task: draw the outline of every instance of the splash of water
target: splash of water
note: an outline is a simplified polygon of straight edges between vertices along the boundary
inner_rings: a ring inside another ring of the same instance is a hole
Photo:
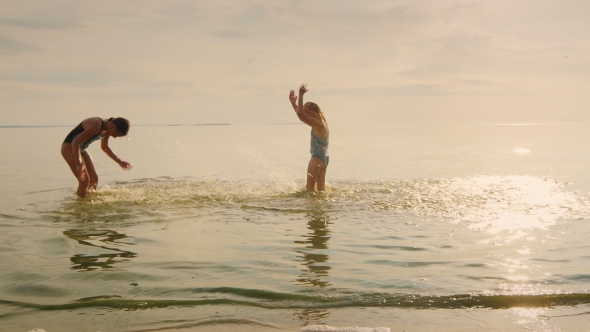
[[[426,218],[436,218],[451,222],[466,222],[470,227],[493,233],[539,228],[544,229],[564,219],[582,219],[590,217],[590,204],[585,194],[568,190],[566,184],[547,179],[528,176],[490,176],[482,177],[443,179],[423,179],[367,182],[337,181],[329,183],[327,192],[319,195],[301,189],[293,182],[279,182],[204,180],[144,179],[132,182],[114,183],[92,194],[88,200],[66,201],[56,213],[74,218],[93,215],[95,219],[125,218],[131,215],[141,215],[152,216],[164,213],[182,213],[205,208],[238,209],[251,208],[294,213],[320,209],[334,212],[355,210],[378,214],[407,213]]]

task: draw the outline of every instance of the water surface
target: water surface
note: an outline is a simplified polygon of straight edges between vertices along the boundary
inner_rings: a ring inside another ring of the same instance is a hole
[[[75,197],[76,181],[58,152],[68,127],[0,128],[2,160],[0,164],[0,256],[3,272],[0,276],[0,331],[27,331],[40,327],[48,331],[257,330],[297,330],[310,325],[389,327],[392,331],[499,330],[573,331],[590,329],[587,320],[590,311],[589,178],[590,156],[585,122],[537,124],[332,124],[328,192],[320,196],[302,190],[309,150],[309,128],[298,124],[243,126],[134,126],[128,138],[111,140],[114,153],[134,166],[130,172],[122,171],[101,152],[98,143],[90,147],[100,178],[99,190],[83,200]]]

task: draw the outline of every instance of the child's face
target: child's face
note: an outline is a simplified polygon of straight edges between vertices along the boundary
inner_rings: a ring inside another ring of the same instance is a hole
[[[114,138],[126,136],[117,130],[116,126],[112,126],[114,127],[111,127],[110,131],[109,131],[106,133]]]

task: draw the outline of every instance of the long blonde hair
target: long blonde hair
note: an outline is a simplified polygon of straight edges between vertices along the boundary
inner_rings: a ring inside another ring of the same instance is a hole
[[[325,117],[324,114],[321,109],[316,103],[312,102],[307,102],[303,105],[307,108],[319,114],[325,127],[328,128],[328,125]]]

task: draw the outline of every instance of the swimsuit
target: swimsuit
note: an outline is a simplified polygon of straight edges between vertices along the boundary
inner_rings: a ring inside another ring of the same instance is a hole
[[[313,130],[311,132],[311,147],[310,151],[313,158],[321,159],[327,167],[329,160],[328,151],[328,147],[329,133],[327,139],[320,138],[316,136]]]
[[[66,143],[70,144],[85,130],[83,126],[82,121],[78,126],[73,129],[66,137],[62,145]],[[80,152],[84,151],[91,143],[97,140],[102,138],[101,134],[104,126],[104,122],[103,120],[99,118],[102,122],[101,129],[98,134],[95,135],[91,137],[80,145]]]

